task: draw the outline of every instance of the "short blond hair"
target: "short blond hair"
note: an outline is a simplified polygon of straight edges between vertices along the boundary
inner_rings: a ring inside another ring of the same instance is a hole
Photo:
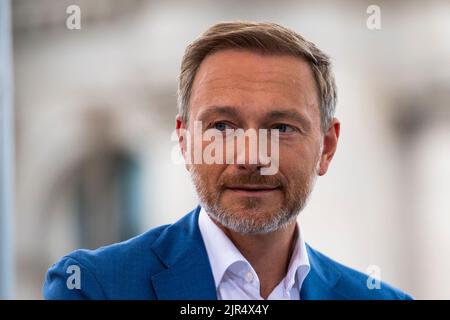
[[[204,59],[209,55],[220,50],[231,49],[243,49],[265,54],[286,54],[306,60],[312,69],[317,87],[320,101],[321,128],[323,132],[327,131],[334,116],[337,99],[337,91],[329,57],[310,42],[295,32],[278,24],[272,23],[238,22],[223,22],[216,24],[211,27],[187,47],[182,60],[178,88],[178,105],[180,117],[187,124],[189,120],[190,98],[195,76],[199,67]]]

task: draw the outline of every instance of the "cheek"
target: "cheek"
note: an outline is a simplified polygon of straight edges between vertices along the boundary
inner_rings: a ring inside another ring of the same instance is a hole
[[[280,171],[288,180],[292,180],[294,177],[298,178],[298,177],[310,175],[312,171],[316,169],[318,159],[317,152],[313,152],[312,148],[298,147],[295,148],[291,147],[280,147],[280,157],[279,161]]]
[[[200,165],[196,165],[196,169],[197,173],[201,175],[201,179],[205,182],[208,187],[212,188],[217,186],[220,176],[223,170],[224,170],[223,165],[211,164],[198,164]]]

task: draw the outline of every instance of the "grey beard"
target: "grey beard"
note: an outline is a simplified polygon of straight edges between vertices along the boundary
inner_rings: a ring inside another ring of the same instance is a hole
[[[206,203],[201,202],[201,204],[212,218],[225,227],[237,233],[244,234],[258,234],[269,233],[280,229],[288,225],[296,219],[300,211],[289,212],[282,210],[269,221],[265,224],[257,223],[257,220],[249,217],[244,218],[240,217],[238,218],[234,217],[218,206],[214,206],[214,208],[209,207]]]
[[[206,189],[194,167],[190,171],[193,183],[198,195],[199,199],[201,205],[212,218],[226,228],[241,234],[261,234],[273,232],[287,226],[294,221],[307,204],[317,176],[313,173],[309,178],[306,186],[296,194],[295,199],[289,208],[283,208],[274,215],[270,217],[270,220],[263,224],[257,219],[250,217],[235,216],[223,208],[220,204],[220,194],[216,194],[212,200],[209,196],[208,190]]]

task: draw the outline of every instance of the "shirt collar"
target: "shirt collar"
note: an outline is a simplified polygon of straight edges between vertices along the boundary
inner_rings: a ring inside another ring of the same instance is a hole
[[[202,206],[199,216],[199,228],[204,241],[214,277],[216,288],[218,288],[223,276],[229,267],[239,262],[248,263],[246,259],[226,235],[212,220]]]
[[[291,289],[295,284],[298,288],[300,290],[303,282],[309,272],[310,268],[310,264],[305,242],[303,236],[303,232],[301,227],[297,222],[296,226],[297,230],[297,237],[294,249],[291,258],[289,265],[287,274],[284,280],[285,288]]]
[[[225,273],[235,265],[241,263],[247,264],[255,275],[257,275],[247,260],[240,252],[228,237],[212,220],[202,206],[199,216],[199,228],[204,242],[211,266],[216,288],[218,288]],[[294,285],[298,286],[299,291],[303,282],[310,270],[310,265],[308,255],[300,226],[297,223],[297,239],[290,262],[287,274],[283,281],[285,288],[290,289]]]

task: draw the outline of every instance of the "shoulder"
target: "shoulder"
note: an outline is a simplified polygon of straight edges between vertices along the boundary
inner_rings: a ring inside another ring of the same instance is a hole
[[[170,226],[165,225],[150,230],[138,236],[123,242],[110,245],[93,250],[77,250],[65,256],[47,271],[43,288],[44,299],[151,299],[154,294],[151,287],[151,276],[164,268],[163,264],[151,250],[152,245],[163,231]]]
[[[368,275],[337,262],[318,251],[308,246],[308,253],[310,257],[319,268],[323,273],[334,274],[335,281],[333,289],[339,296],[341,299],[364,300],[368,299],[381,300],[408,300],[413,299],[411,296],[385,282],[376,280]]]

